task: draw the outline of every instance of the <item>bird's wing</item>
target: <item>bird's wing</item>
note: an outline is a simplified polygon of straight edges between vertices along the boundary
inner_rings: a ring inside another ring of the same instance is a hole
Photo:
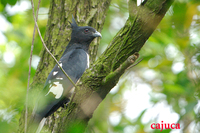
[[[66,102],[70,101],[67,97],[67,96],[69,92],[73,87],[72,83],[69,80],[61,70],[57,64],[55,66],[49,75],[45,84],[43,96],[40,99],[40,103],[38,105],[40,104],[39,115],[42,117],[46,117],[48,116],[55,111]],[[87,52],[86,52],[82,49],[75,49],[68,52],[64,55],[63,55],[59,61],[59,63],[75,84],[77,82],[84,72],[87,69],[89,60]]]

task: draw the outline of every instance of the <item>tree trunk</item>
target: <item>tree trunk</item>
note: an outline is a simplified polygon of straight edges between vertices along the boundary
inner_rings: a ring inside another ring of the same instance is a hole
[[[174,0],[146,0],[141,6],[137,7],[136,0],[129,0],[129,17],[123,28],[118,32],[103,54],[95,61],[96,56],[99,43],[99,40],[94,40],[90,47],[90,56],[91,62],[90,68],[86,70],[78,84],[74,94],[66,109],[60,109],[51,116],[49,118],[48,124],[45,126],[49,128],[49,131],[58,132],[73,132],[74,129],[80,133],[84,132],[88,122],[92,116],[93,112],[110,91],[116,84],[120,77],[129,66],[138,58],[138,54],[137,54],[144,44],[151,35],[164,16]],[[44,39],[50,51],[54,54],[57,59],[61,58],[62,53],[69,41],[71,32],[69,22],[73,13],[78,24],[79,25],[89,25],[101,32],[109,5],[111,0],[103,0],[99,1],[91,0],[51,0],[49,11],[49,15],[46,33]],[[43,48],[40,54],[41,59],[36,72],[31,88],[33,94],[38,93],[43,87],[45,81],[49,73],[56,63]],[[24,130],[24,115],[23,113],[20,122],[19,132],[22,133]],[[31,98],[29,101],[33,101]]]

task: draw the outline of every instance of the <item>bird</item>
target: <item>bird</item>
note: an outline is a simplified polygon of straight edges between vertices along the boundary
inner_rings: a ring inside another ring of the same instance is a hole
[[[70,97],[73,92],[73,90],[74,86],[62,71],[60,68],[61,66],[63,69],[75,84],[77,83],[77,82],[80,78],[87,68],[89,68],[89,53],[88,55],[89,47],[90,43],[97,37],[102,37],[102,35],[97,30],[92,27],[88,26],[78,26],[75,20],[73,14],[72,17],[72,23],[70,23],[72,31],[71,34],[71,39],[66,47],[66,48],[63,54],[58,62],[59,62],[60,67],[56,64],[48,76],[41,94],[36,106],[36,108],[34,112],[34,121],[37,121],[39,124],[36,133],[39,133],[42,129],[47,118],[49,116],[56,111],[56,110],[64,105],[70,101]]]

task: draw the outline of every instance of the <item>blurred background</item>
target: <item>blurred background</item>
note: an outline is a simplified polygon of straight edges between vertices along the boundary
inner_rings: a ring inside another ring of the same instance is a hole
[[[163,130],[164,133],[196,133],[200,132],[200,41],[200,0],[176,0],[167,13],[155,31],[143,47],[139,53],[143,59],[141,63],[125,72],[116,86],[111,91],[95,112],[93,118],[89,121],[88,131],[99,133],[156,133],[161,130],[152,130],[150,126],[153,123],[179,123],[182,129],[170,130]],[[18,123],[22,110],[24,106],[27,84],[30,50],[34,25],[30,0],[1,0],[0,7],[0,133],[9,133],[17,131]],[[99,47],[98,56],[102,53],[118,31],[125,23],[128,16],[128,11],[127,0],[113,0],[109,9],[104,27],[102,31],[102,36],[101,43]],[[40,5],[38,23],[42,34],[44,37],[47,22],[49,1],[42,1]],[[36,34],[31,74],[31,82],[34,75],[39,59],[40,61],[39,53],[42,47],[42,44],[37,34]],[[38,0],[34,0],[36,6]]]

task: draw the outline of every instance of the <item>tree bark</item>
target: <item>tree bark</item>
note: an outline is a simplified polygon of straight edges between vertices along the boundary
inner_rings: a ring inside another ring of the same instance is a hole
[[[60,109],[51,116],[46,127],[52,132],[73,132],[74,128],[76,132],[84,132],[88,122],[92,116],[93,112],[110,91],[116,84],[120,77],[129,66],[138,58],[138,54],[137,54],[147,40],[151,35],[164,16],[174,0],[146,0],[141,6],[137,7],[136,0],[129,0],[128,4],[129,6],[129,17],[124,26],[116,35],[103,54],[95,61],[96,56],[99,43],[99,40],[96,40],[91,44],[90,49],[91,64],[89,69],[84,73],[79,82],[70,102],[66,108]],[[73,13],[79,25],[89,25],[101,32],[109,5],[111,0],[103,0],[99,1],[89,0],[51,0],[49,11],[49,15],[46,33],[44,39],[50,51],[54,54],[58,60],[69,41],[71,32],[69,23],[66,21],[71,21],[71,16]],[[31,86],[33,94],[38,93],[43,87],[45,81],[49,73],[56,63],[43,48],[40,54],[41,59],[34,77],[34,80]],[[20,122],[19,133],[23,132],[23,113]]]

